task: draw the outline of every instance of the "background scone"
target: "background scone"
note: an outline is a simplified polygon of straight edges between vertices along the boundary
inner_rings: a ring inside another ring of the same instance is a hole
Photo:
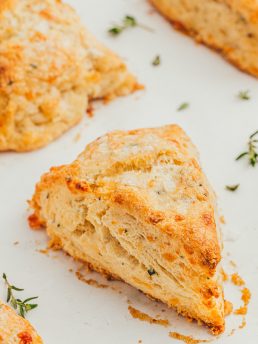
[[[31,204],[35,212],[29,218],[31,227],[45,226],[53,244],[61,247],[72,256],[87,262],[96,270],[123,280],[155,298],[163,301],[184,315],[202,321],[210,327],[215,334],[224,331],[224,304],[220,262],[221,256],[220,234],[217,226],[215,196],[200,167],[196,150],[184,132],[178,126],[172,125],[154,129],[142,129],[125,132],[118,131],[105,135],[87,146],[84,152],[70,165],[53,168],[38,183]]]
[[[0,343],[7,344],[43,344],[42,340],[35,330],[27,320],[21,317],[11,308],[5,304],[0,300]]]
[[[45,145],[60,135],[69,128],[79,122],[86,110],[88,98],[109,98],[130,93],[137,87],[136,81],[133,76],[129,74],[123,62],[113,53],[95,40],[93,36],[85,30],[74,10],[69,6],[57,0],[1,0],[0,5],[0,146],[0,151],[10,150],[23,151],[35,149]]]
[[[258,75],[258,2],[255,0],[248,1],[242,0],[223,0],[219,1],[207,0],[150,0],[162,14],[166,16],[174,25],[178,29],[188,33],[198,41],[203,43],[219,51],[229,60],[241,69],[257,77]]]

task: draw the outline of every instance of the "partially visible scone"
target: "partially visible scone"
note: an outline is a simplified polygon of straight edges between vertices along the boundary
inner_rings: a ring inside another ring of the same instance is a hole
[[[210,0],[150,0],[160,12],[170,20],[178,30],[182,30],[192,36],[199,42],[201,42],[219,51],[229,60],[239,68],[257,77],[258,77],[258,2],[255,0],[222,0],[218,1]]]
[[[59,136],[65,131],[80,121],[87,108],[88,99],[101,98],[112,98],[116,96],[128,94],[137,88],[136,79],[128,72],[124,63],[112,52],[97,41],[83,26],[78,16],[72,8],[58,0],[1,0],[0,6],[0,151],[10,150],[23,151],[35,149],[43,146]]]
[[[200,320],[209,326],[215,334],[224,331],[224,304],[220,262],[221,258],[220,234],[216,217],[216,203],[215,196],[199,164],[198,154],[186,134],[176,124],[159,128],[127,131],[116,131],[101,137],[87,146],[85,150],[72,164],[53,168],[40,179],[31,203],[35,213],[29,217],[31,227],[45,226],[53,244],[62,248],[72,256],[88,263],[96,270],[123,280],[151,296],[166,303],[185,316]]]
[[[5,304],[0,300],[0,343],[3,344],[42,344],[43,342],[42,340],[35,330],[28,321],[21,317],[11,308]]]

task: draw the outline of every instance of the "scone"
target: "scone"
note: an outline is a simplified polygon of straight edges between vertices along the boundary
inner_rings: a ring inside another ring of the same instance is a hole
[[[50,172],[42,176],[31,202],[34,212],[29,219],[31,227],[45,227],[53,245],[61,247],[72,256],[88,263],[95,270],[122,280],[128,283],[154,298],[162,301],[188,317],[200,320],[210,327],[215,335],[224,331],[224,304],[220,262],[221,258],[221,245],[216,213],[216,201],[215,196],[200,166],[196,149],[181,128],[174,125],[159,128],[124,131],[116,131],[99,138],[87,146],[83,153],[71,164],[52,168]]]
[[[28,321],[18,315],[13,309],[6,305],[0,300],[0,343],[5,344],[42,344],[43,342],[42,340],[35,330]]]
[[[0,146],[0,151],[12,150],[17,151],[28,151],[44,146],[80,121],[86,110],[88,99],[103,98],[109,99],[119,95],[124,95],[128,94],[137,88],[136,80],[127,70],[126,66],[116,55],[101,44],[84,28],[78,16],[71,7],[57,0],[1,0],[0,5]]]
[[[177,0],[150,0],[158,10],[172,22],[177,29],[182,30],[192,36],[199,42],[201,42],[219,51],[229,60],[239,68],[257,77],[258,75],[258,2],[255,0],[245,1],[247,0],[222,0],[218,1],[210,0],[187,0],[183,1]]]

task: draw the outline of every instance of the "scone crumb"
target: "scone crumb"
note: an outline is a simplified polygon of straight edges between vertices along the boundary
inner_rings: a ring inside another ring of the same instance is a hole
[[[222,269],[222,277],[224,282],[228,281],[228,276],[226,272],[225,273],[224,269]]]
[[[152,317],[147,314],[140,311],[131,306],[128,306],[128,309],[133,318],[138,319],[142,321],[148,322],[151,324],[155,324],[167,327],[169,325],[169,321],[166,319],[156,319]]]
[[[243,286],[245,283],[243,279],[237,274],[239,273],[234,273],[233,275],[232,273],[231,279],[232,283],[236,286]]]
[[[204,340],[194,339],[194,338],[190,336],[186,336],[176,332],[169,332],[169,336],[172,338],[176,339],[180,341],[182,341],[187,344],[191,344],[206,343],[211,342],[208,340]]]
[[[242,296],[241,298],[244,304],[244,305],[239,308],[236,310],[235,310],[234,314],[239,315],[245,315],[247,314],[248,306],[249,303],[251,298],[251,294],[248,288],[245,288],[241,290]]]
[[[239,329],[243,329],[246,325],[246,320],[244,316],[242,322],[239,326]]]
[[[87,279],[80,273],[82,272],[77,271],[76,274],[77,278],[81,281],[91,286],[93,286],[97,288],[108,288],[108,285],[99,283],[99,282],[93,279]]]
[[[86,111],[87,114],[89,118],[95,117],[94,116],[94,108],[92,104],[93,103],[90,103]]]
[[[235,268],[237,267],[236,263],[232,260],[230,260],[230,265]]]
[[[225,218],[222,214],[219,219],[221,224],[226,224]]]
[[[49,249],[40,249],[36,251],[40,253],[43,254],[48,254],[49,253]]]
[[[81,134],[79,133],[77,133],[74,138],[73,140],[75,143],[79,141],[81,138]]]
[[[225,316],[227,316],[231,314],[233,310],[233,305],[230,301],[226,300],[225,299],[224,308]]]

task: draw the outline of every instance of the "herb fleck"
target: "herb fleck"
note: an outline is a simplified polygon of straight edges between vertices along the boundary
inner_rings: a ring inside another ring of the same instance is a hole
[[[249,164],[254,167],[255,167],[256,163],[258,163],[258,158],[257,145],[258,139],[256,138],[258,134],[258,130],[251,135],[250,135],[248,143],[248,151],[246,151],[237,156],[236,160],[240,160],[242,158],[246,156],[248,157]]]
[[[134,17],[130,15],[126,15],[123,19],[121,24],[116,24],[108,30],[108,33],[113,36],[116,36],[123,32],[125,30],[131,27],[139,27],[148,31],[153,31],[152,29],[146,26],[139,23],[138,22]]]
[[[150,268],[147,270],[149,275],[151,276],[157,273],[156,272],[153,268],[152,268]]]
[[[161,61],[160,56],[158,55],[153,59],[152,64],[153,66],[157,66],[160,65]]]
[[[249,100],[250,98],[249,90],[244,90],[246,91],[240,91],[238,94],[238,98],[242,100]]]
[[[3,276],[2,276],[7,286],[7,302],[11,304],[11,305],[16,311],[18,308],[19,312],[18,314],[24,318],[25,318],[26,313],[35,308],[39,305],[38,304],[30,303],[28,303],[28,302],[38,298],[39,297],[32,297],[28,298],[23,301],[17,297],[17,300],[13,294],[13,291],[22,291],[25,289],[18,288],[13,285],[10,284],[5,273],[3,273]]]
[[[186,109],[190,106],[189,103],[185,102],[181,104],[177,109],[177,111],[181,111]]]
[[[237,184],[233,185],[227,185],[225,186],[226,190],[233,192],[237,190],[239,188],[240,184]]]

